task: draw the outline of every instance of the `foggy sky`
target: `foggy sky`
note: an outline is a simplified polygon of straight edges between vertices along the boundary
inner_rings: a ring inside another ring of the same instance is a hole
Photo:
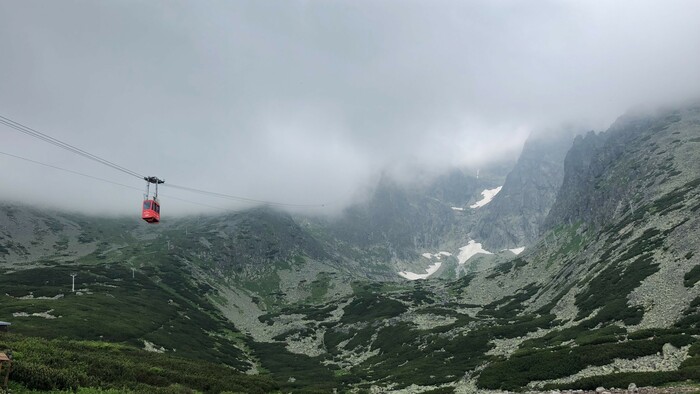
[[[0,114],[142,174],[159,176],[171,183],[252,198],[299,204],[326,203],[330,210],[344,206],[386,168],[409,178],[413,170],[438,172],[452,166],[476,166],[517,154],[529,132],[573,122],[601,130],[629,107],[644,103],[660,103],[700,95],[700,2],[694,1],[332,1],[46,1],[0,1]],[[0,155],[0,200],[22,200],[36,205],[111,213],[138,213],[142,192],[67,174]],[[146,183],[0,125],[0,150],[139,188]],[[163,211],[173,215],[209,210],[204,207],[166,198],[170,196],[224,208],[240,208],[244,205],[162,188]]]

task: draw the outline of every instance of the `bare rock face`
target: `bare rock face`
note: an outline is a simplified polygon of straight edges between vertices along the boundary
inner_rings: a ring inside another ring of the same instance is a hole
[[[339,219],[331,222],[327,229],[339,239],[364,249],[380,248],[386,251],[384,259],[407,259],[416,258],[418,250],[435,248],[456,224],[455,215],[449,206],[461,199],[461,206],[478,188],[476,181],[459,173],[453,173],[427,187],[411,187],[401,184],[387,175],[382,176],[368,200],[347,208]],[[457,189],[464,189],[467,195],[459,197],[459,190],[449,189],[450,180]],[[430,196],[428,190],[439,190],[439,198]],[[441,198],[447,198],[448,202],[443,202]]]
[[[647,203],[647,199],[663,194],[674,185],[665,181],[681,173],[686,162],[681,161],[686,152],[676,152],[682,144],[682,137],[687,135],[690,142],[696,130],[700,115],[700,106],[695,105],[679,109],[663,109],[652,112],[631,112],[619,118],[606,132],[597,134],[592,132],[576,138],[564,161],[565,175],[561,188],[544,224],[545,231],[566,223],[580,222],[594,229],[598,229],[614,221],[623,214]]]
[[[532,135],[526,142],[521,154],[513,170],[509,173],[501,190],[489,204],[480,209],[482,213],[474,229],[472,238],[478,240],[490,250],[499,250],[530,245],[540,234],[540,230],[553,204],[564,177],[564,158],[574,139],[575,131],[568,129],[556,132]]]

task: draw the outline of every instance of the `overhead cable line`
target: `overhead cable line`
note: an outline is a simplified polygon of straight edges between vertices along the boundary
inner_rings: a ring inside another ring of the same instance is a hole
[[[44,141],[94,161],[110,167],[114,169],[143,180],[144,176],[136,172],[93,154],[38,131],[1,115],[0,116],[0,124],[3,124],[25,134]]]
[[[228,209],[220,207],[202,203],[179,198],[168,195],[160,194],[163,196],[167,198],[167,199],[171,199],[187,203],[201,206],[219,210],[223,211],[227,211],[236,212],[236,210],[232,209]]]
[[[33,163],[39,165],[70,173],[77,175],[112,184],[135,190],[143,191],[139,188],[112,181],[106,179],[79,172],[64,168],[45,163],[12,154],[0,151],[0,154]]]
[[[6,117],[0,115],[0,124],[7,126],[28,135],[44,141],[71,152],[130,175],[151,183],[164,183],[156,177],[147,177],[143,175],[100,157],[50,136]],[[176,185],[165,183],[164,185],[170,187],[191,192],[242,202],[284,207],[313,208],[323,208],[327,204],[295,204],[262,200],[214,192],[183,186]],[[96,178],[85,174],[79,174],[94,178]],[[72,172],[70,169],[65,171]],[[115,183],[110,181],[106,182]]]
[[[297,204],[277,202],[255,199],[209,191],[167,183],[164,186],[206,195],[242,202],[270,205],[273,206],[294,207],[313,208],[320,208],[325,207],[325,204]]]
[[[134,190],[142,192],[144,190],[132,186],[116,182],[106,179],[60,167],[30,159],[5,152],[0,151],[0,155],[3,155],[14,158],[33,163],[39,165],[81,176],[92,179]],[[167,198],[187,203],[211,208],[221,210],[228,210],[223,208],[201,203],[179,198],[173,196],[167,195]]]

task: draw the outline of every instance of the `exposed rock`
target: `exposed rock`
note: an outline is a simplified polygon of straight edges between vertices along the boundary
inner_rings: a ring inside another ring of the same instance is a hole
[[[449,316],[443,316],[431,314],[414,314],[409,317],[410,321],[415,324],[418,329],[423,330],[429,330],[437,327],[449,325],[453,323],[457,320],[455,317]]]
[[[325,330],[318,330],[312,335],[303,336],[299,334],[295,334],[286,338],[287,343],[286,348],[290,352],[298,354],[303,354],[312,357],[318,356],[326,352],[323,345],[323,335],[325,334]]]
[[[571,376],[543,381],[531,382],[529,386],[534,388],[541,387],[545,384],[572,383],[580,379],[595,376],[606,375],[611,373],[640,372],[671,371],[678,370],[682,362],[688,358],[688,351],[691,346],[685,346],[679,350],[670,344],[663,345],[663,353],[659,354],[632,359],[615,359],[612,363],[601,366],[594,366],[588,367]]]
[[[564,176],[564,157],[572,144],[575,133],[573,130],[558,130],[558,132],[537,134],[530,136],[524,145],[523,150],[514,168],[508,175],[502,188],[489,204],[480,209],[481,216],[472,233],[472,238],[479,240],[490,250],[499,250],[530,245],[540,234],[540,229],[556,197]]]
[[[160,347],[149,341],[145,340],[143,340],[144,344],[144,350],[151,352],[159,353],[163,353],[165,352],[165,348],[161,346]]]

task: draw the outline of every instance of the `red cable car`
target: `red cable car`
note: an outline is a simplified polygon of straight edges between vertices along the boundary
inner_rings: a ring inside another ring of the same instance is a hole
[[[164,183],[164,181],[156,177],[150,176],[152,177],[144,177],[147,183],[146,192],[144,196],[142,211],[142,219],[151,224],[159,223],[160,219],[160,204],[158,200],[158,184]],[[155,192],[152,199],[149,196],[149,189],[151,183],[155,184]]]
[[[149,223],[158,223],[160,220],[160,204],[155,200],[146,200],[143,202],[142,219]]]

